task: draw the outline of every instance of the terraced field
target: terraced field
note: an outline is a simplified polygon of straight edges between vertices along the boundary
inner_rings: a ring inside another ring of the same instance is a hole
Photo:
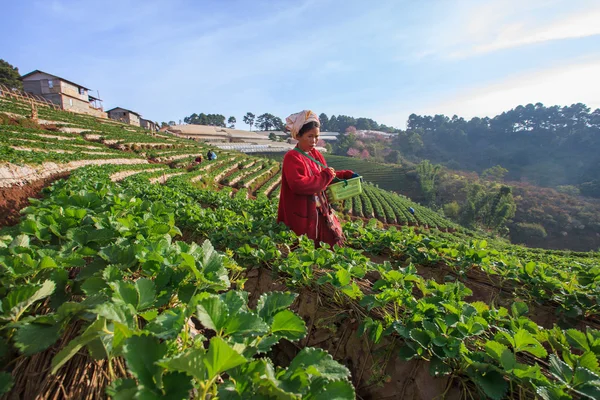
[[[276,223],[279,163],[234,152],[218,151],[219,159],[197,165],[187,162],[209,147],[180,138],[163,137],[121,124],[52,110],[38,110],[46,121],[38,124],[17,117],[28,115],[27,105],[0,97],[3,208],[15,214],[13,222],[3,221],[0,233],[0,392],[5,398],[224,399],[435,399],[541,399],[600,398],[600,255],[523,248],[454,229],[436,214],[397,195],[366,184],[364,193],[339,207],[387,222],[352,220],[343,224],[348,244],[342,248],[315,247],[313,242]],[[32,199],[11,203],[20,192]],[[41,181],[35,194],[26,190]]]

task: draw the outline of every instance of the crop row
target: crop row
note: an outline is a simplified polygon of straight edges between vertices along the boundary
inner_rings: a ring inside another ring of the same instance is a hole
[[[310,241],[300,240],[300,248],[284,257],[277,251],[277,242],[291,246],[289,233],[274,229],[273,222],[267,221],[265,213],[273,220],[275,211],[268,203],[218,200],[219,195],[188,188],[175,179],[168,182],[163,193],[153,193],[150,198],[177,194],[186,205],[177,216],[181,223],[192,227],[198,236],[207,235],[211,241],[225,248],[237,248],[234,257],[244,265],[274,265],[287,277],[289,285],[312,286],[316,284],[333,286],[337,295],[358,303],[367,310],[360,329],[377,343],[388,336],[401,338],[403,358],[425,358],[430,360],[432,374],[467,377],[481,393],[493,398],[501,398],[509,392],[542,397],[585,395],[592,398],[598,393],[598,374],[597,359],[600,348],[600,332],[590,329],[582,332],[575,329],[541,328],[527,317],[527,305],[517,302],[509,309],[464,301],[473,293],[460,282],[439,283],[419,277],[413,266],[397,269],[388,264],[377,265],[364,260],[363,256],[348,249],[314,249]],[[409,253],[413,262],[426,262],[437,252],[431,240],[405,244],[397,230],[390,230],[400,236],[391,243],[387,232],[370,226],[363,234],[357,224],[346,226],[351,245],[390,247],[395,250],[410,245],[403,253]],[[456,253],[441,253],[458,261],[467,259],[485,269],[485,258],[495,254],[486,252],[483,242],[467,248],[455,248]],[[369,271],[378,271],[382,278],[372,288],[370,293],[363,292],[359,283]],[[216,210],[206,210],[202,214],[190,204],[221,204]],[[407,228],[404,236],[410,235],[413,230]],[[242,210],[246,211],[244,216],[237,214]],[[319,274],[315,271],[324,271],[325,275]],[[415,291],[421,295],[415,298]]]
[[[0,373],[0,393],[7,393],[14,384],[14,397],[33,386],[50,390],[45,384],[78,397],[82,386],[106,385],[106,394],[114,398],[126,397],[187,399],[194,390],[198,399],[221,397],[246,398],[257,393],[275,391],[286,398],[354,398],[354,391],[348,379],[349,371],[321,349],[304,348],[287,367],[277,366],[264,355],[282,339],[296,341],[306,336],[306,325],[289,307],[297,295],[287,292],[263,293],[254,309],[248,306],[248,293],[230,288],[240,282],[242,269],[229,257],[216,251],[208,240],[200,245],[173,240],[182,234],[175,221],[175,208],[159,201],[148,201],[137,196],[131,188],[125,189],[111,183],[107,173],[116,169],[87,169],[78,171],[71,179],[53,184],[45,199],[35,201],[24,211],[25,217],[17,227],[2,231],[0,242],[1,290],[7,295],[2,301],[0,325],[3,365],[13,367]],[[50,376],[42,376],[34,383],[18,371],[28,363],[24,359],[45,351],[51,356]],[[85,349],[84,362],[105,359],[109,368],[98,383],[86,379],[87,367],[76,376],[74,355]],[[65,334],[70,335],[65,345],[57,353],[49,349]],[[143,178],[137,177],[142,187],[152,191]],[[17,368],[11,357],[21,357]],[[256,371],[271,371],[268,377]],[[36,393],[43,398],[50,393]]]

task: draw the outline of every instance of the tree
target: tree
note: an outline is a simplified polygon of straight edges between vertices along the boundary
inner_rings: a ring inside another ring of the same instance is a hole
[[[0,84],[4,85],[11,89],[13,88],[23,90],[23,85],[19,78],[20,78],[20,74],[17,67],[14,67],[9,63],[2,59],[0,59]]]
[[[235,126],[236,122],[237,122],[235,117],[234,116],[230,116],[228,119],[229,128],[235,128]]]
[[[176,122],[172,120],[168,122],[168,126],[169,125],[171,126],[176,125]]]
[[[277,141],[278,137],[274,132],[271,132],[269,135],[269,139],[273,141]]]
[[[319,116],[320,126],[320,130],[324,132],[328,132],[329,130],[329,121],[328,117],[325,113],[321,113]]]
[[[392,150],[385,156],[384,160],[388,163],[401,164],[401,160],[402,160],[400,152],[397,150]]]
[[[497,193],[493,190],[487,189],[482,185],[476,183],[467,185],[467,198],[461,210],[461,222],[465,225],[471,227],[481,226],[487,228],[499,230],[515,215],[516,207],[512,193],[512,189],[507,186],[501,186]]]
[[[244,123],[249,125],[250,127],[250,131],[252,131],[252,127],[254,124],[255,118],[255,114],[251,113],[252,112],[247,112],[247,113],[243,118]]]
[[[435,165],[431,164],[429,160],[425,160],[417,165],[416,169],[418,178],[425,200],[429,203],[433,202],[435,195],[435,180],[441,168],[441,165]]]
[[[274,129],[280,131],[284,131],[285,129],[285,125],[281,119],[282,118],[276,117],[273,118],[273,123]]]
[[[256,122],[256,126],[260,129],[264,131],[268,131],[274,128],[278,130],[283,130],[277,128],[282,128],[283,123],[282,123],[281,119],[269,113],[265,113],[257,117]]]
[[[487,169],[482,172],[481,177],[484,179],[488,179],[494,181],[499,181],[497,182],[503,181],[504,177],[508,172],[508,170],[498,165],[495,166]]]

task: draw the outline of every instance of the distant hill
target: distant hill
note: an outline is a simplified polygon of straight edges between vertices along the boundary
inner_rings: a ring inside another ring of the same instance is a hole
[[[550,188],[544,188],[520,182],[506,182],[512,189],[517,208],[516,215],[508,225],[511,231],[511,238],[514,242],[536,247],[585,251],[600,249],[600,201],[562,193]],[[376,184],[381,188],[402,194],[418,202],[425,202],[425,198],[421,190],[414,164],[408,163],[404,166],[372,162],[355,158],[330,155],[326,155],[327,164],[337,169],[350,169],[359,173],[368,181]],[[436,206],[441,208],[445,204],[455,201],[462,203],[466,196],[466,188],[469,183],[477,182],[486,185],[498,185],[496,183],[479,179],[476,174],[450,170],[445,170],[438,178],[436,201]]]

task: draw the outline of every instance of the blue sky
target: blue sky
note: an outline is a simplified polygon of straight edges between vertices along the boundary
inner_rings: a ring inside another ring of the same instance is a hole
[[[99,91],[106,110],[119,105],[139,112],[146,118],[159,121],[178,120],[195,112],[216,113],[235,116],[243,130],[242,116],[249,111],[257,115],[268,112],[283,118],[304,108],[321,113],[371,118],[388,125],[404,127],[409,113],[471,116],[492,116],[521,104],[541,102],[547,105],[565,105],[582,102],[593,108],[600,107],[600,0],[436,0],[408,1],[398,0],[356,1],[352,0],[266,1],[106,0],[102,1],[46,0],[2,2],[0,8],[5,16],[0,27],[0,57],[18,67],[22,75],[37,68]]]

